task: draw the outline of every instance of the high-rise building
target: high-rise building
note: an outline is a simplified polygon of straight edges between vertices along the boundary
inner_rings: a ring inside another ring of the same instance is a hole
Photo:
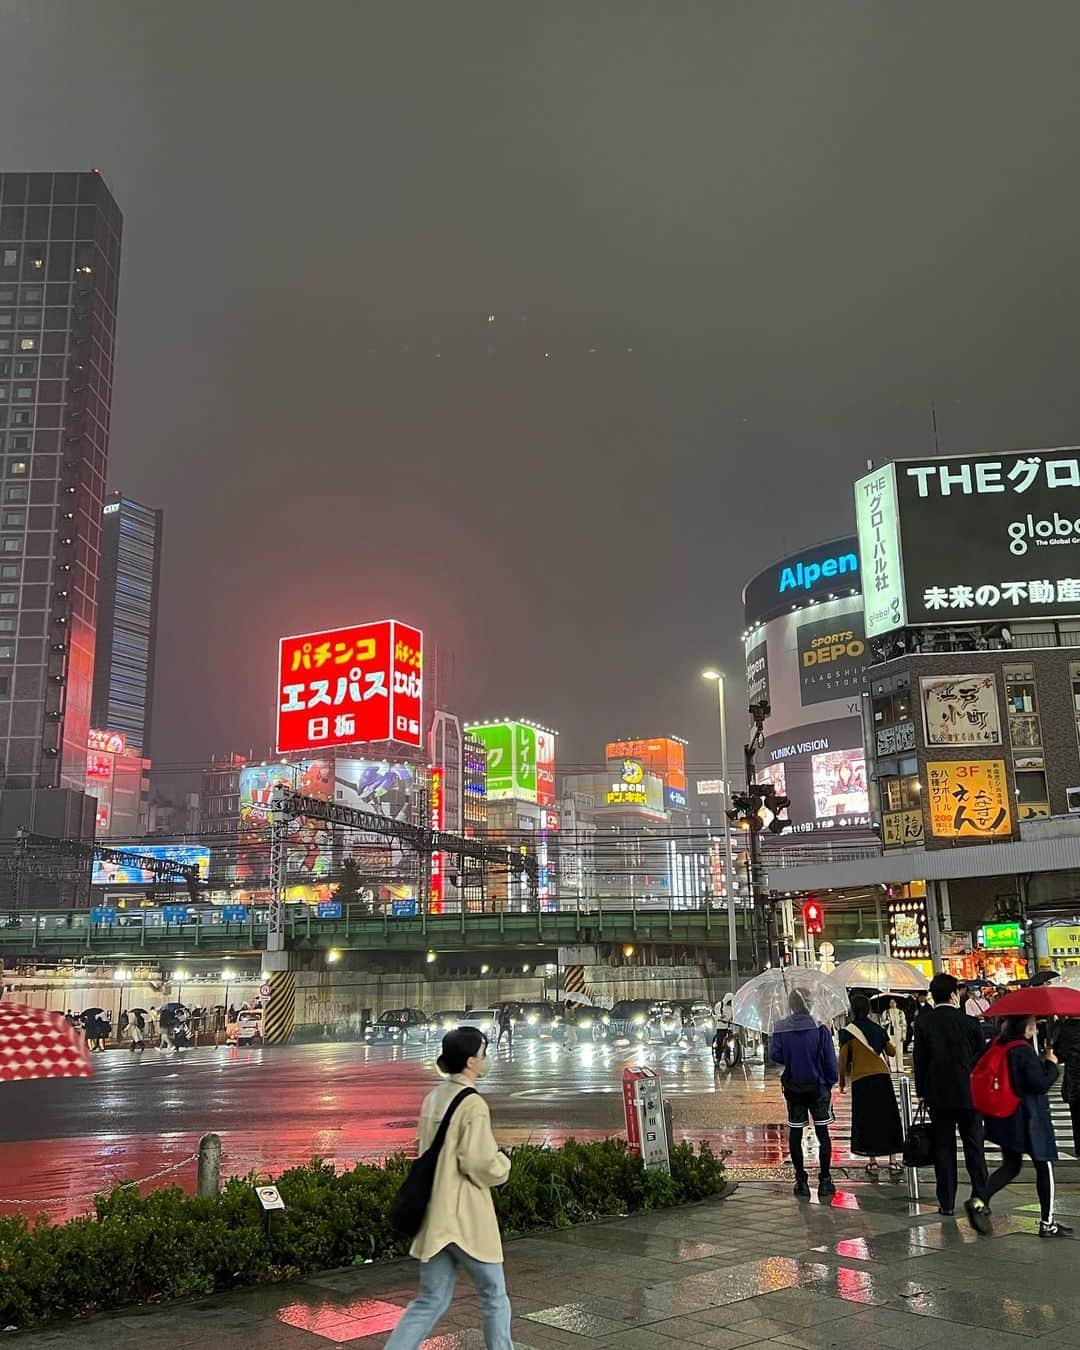
[[[23,803],[35,822],[41,821],[38,789],[68,789],[72,801],[45,810],[70,827],[85,786],[91,712],[102,509],[105,495],[122,217],[99,173],[6,173],[0,173],[0,488],[0,766],[3,772],[5,828]]]
[[[128,746],[148,758],[151,732],[156,633],[161,552],[162,512],[117,494],[102,508],[101,565],[92,710],[93,726],[124,734]]]

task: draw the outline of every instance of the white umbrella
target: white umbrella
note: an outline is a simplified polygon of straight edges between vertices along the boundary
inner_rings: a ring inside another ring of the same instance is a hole
[[[1080,966],[1065,967],[1060,973],[1058,977],[1057,983],[1072,987],[1080,987]]]
[[[595,1006],[592,999],[583,993],[571,990],[566,990],[563,995],[564,1001],[590,1007]]]
[[[847,989],[861,988],[903,993],[928,990],[929,982],[917,968],[902,960],[875,954],[852,958],[838,965],[831,975]]]
[[[846,989],[833,977],[811,968],[771,968],[744,984],[734,995],[731,1008],[731,1021],[736,1025],[770,1035],[779,1022],[793,1014],[792,993],[799,993],[801,1003],[817,1023],[827,1023],[847,1013],[848,999]]]

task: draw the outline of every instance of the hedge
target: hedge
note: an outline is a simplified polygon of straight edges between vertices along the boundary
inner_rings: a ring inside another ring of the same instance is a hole
[[[22,1217],[0,1218],[0,1327],[21,1329],[127,1305],[216,1292],[406,1254],[409,1243],[390,1230],[387,1215],[409,1160],[397,1155],[382,1166],[359,1164],[343,1173],[320,1159],[280,1174],[276,1183],[287,1208],[271,1215],[269,1229],[253,1188],[258,1178],[230,1179],[218,1196],[199,1200],[172,1186],[141,1196],[135,1188],[121,1186],[95,1200],[95,1214],[54,1225],[44,1215],[32,1223]],[[502,1230],[509,1237],[547,1228],[561,1228],[602,1216],[670,1206],[718,1195],[724,1186],[724,1162],[703,1143],[697,1152],[686,1142],[675,1147],[671,1173],[647,1172],[622,1140],[581,1143],[571,1140],[559,1149],[515,1147],[509,1181],[494,1194]]]

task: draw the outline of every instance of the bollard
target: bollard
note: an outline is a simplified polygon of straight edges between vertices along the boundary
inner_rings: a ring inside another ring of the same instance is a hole
[[[912,1099],[912,1087],[911,1080],[905,1075],[900,1075],[900,1105],[903,1134],[905,1141],[913,1122]],[[906,1167],[907,1194],[910,1201],[916,1202],[920,1199],[918,1168]]]
[[[203,1135],[199,1143],[198,1155],[197,1192],[198,1197],[204,1198],[218,1195],[220,1190],[220,1179],[222,1147],[220,1136],[212,1132]]]

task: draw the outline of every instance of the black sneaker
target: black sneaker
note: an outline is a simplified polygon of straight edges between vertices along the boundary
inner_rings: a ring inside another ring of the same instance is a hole
[[[836,1193],[836,1187],[831,1177],[822,1177],[819,1182],[818,1193],[819,1200],[823,1201],[830,1200]]]
[[[810,1188],[808,1179],[805,1175],[797,1178],[794,1186],[793,1193],[796,1198],[809,1200],[811,1196]]]
[[[988,1209],[983,1201],[976,1199],[969,1199],[964,1206],[969,1221],[977,1233],[987,1236],[993,1232]]]
[[[937,1211],[939,1215],[946,1217],[954,1217],[955,1212],[953,1209],[949,1209],[939,1206]]]
[[[1073,1235],[1073,1228],[1056,1221],[1048,1223],[1040,1220],[1039,1229],[1039,1236],[1043,1238],[1063,1237],[1068,1237]]]

